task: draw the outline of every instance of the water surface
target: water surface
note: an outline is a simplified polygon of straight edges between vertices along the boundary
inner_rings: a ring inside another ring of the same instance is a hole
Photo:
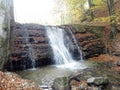
[[[87,68],[88,68],[88,61],[84,62],[86,61],[79,61],[79,62],[67,64],[65,65],[58,65],[60,66],[52,65],[39,68],[37,68],[34,70],[31,69],[23,71],[17,72],[19,75],[26,79],[32,80],[33,81],[37,83],[37,84],[51,86],[53,83],[54,79],[58,77],[62,77],[66,76],[66,77],[71,75],[71,74],[79,72],[84,69]],[[91,65],[89,62],[89,66]]]

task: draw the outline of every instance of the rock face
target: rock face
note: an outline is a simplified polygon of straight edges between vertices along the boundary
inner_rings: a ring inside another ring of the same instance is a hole
[[[75,37],[77,41],[78,45],[82,51],[83,55],[83,58],[86,59],[90,58],[91,57],[97,56],[103,53],[104,53],[105,46],[104,45],[104,44],[100,38],[98,37],[93,33],[89,31],[86,30],[82,31],[84,30],[80,31],[82,30],[77,30],[73,27],[69,26],[64,26],[62,27],[66,30],[71,30],[75,36]]]
[[[9,61],[7,67],[8,70],[23,70],[28,68],[32,68],[32,66],[31,57],[35,62],[35,67],[42,66],[53,63],[51,59],[52,57],[52,51],[49,44],[48,45],[48,40],[46,36],[46,34],[45,27],[40,25],[32,25],[28,24],[24,25],[17,24],[14,37],[14,41],[12,53]],[[26,29],[27,31],[23,30]],[[11,66],[12,64],[12,68]],[[33,50],[30,50],[31,49]]]
[[[53,59],[53,55],[52,50],[51,48],[48,40],[49,40],[46,34],[46,30],[45,26],[33,24],[28,24],[20,25],[22,24],[17,24],[16,26],[16,30],[13,32],[15,32],[14,39],[11,56],[9,61],[6,66],[7,70],[22,70],[30,68],[32,68],[32,63],[31,58],[35,63],[35,67],[38,67],[46,65],[54,64]],[[62,27],[65,31],[65,33],[66,37],[64,38],[66,41],[66,46],[69,47],[69,50],[75,60],[80,60],[80,52],[79,50],[80,48],[82,53],[83,51],[83,57],[86,59],[90,57],[92,57],[100,54],[104,52],[103,51],[104,46],[100,39],[95,36],[96,35],[89,32],[80,32],[78,31],[74,28],[70,26],[60,26],[61,29]]]
[[[79,43],[78,42],[79,46],[81,46],[83,52],[83,56],[86,58],[90,58],[91,57],[101,55],[99,54],[103,53],[104,44],[103,44],[99,38],[98,38],[93,34],[89,32],[87,32],[83,34],[78,32],[76,35],[76,37]]]
[[[39,86],[35,85],[35,83],[29,80],[26,80],[19,77],[21,76],[18,76],[18,75],[14,73],[6,72],[4,73],[0,71],[0,90],[42,90]]]

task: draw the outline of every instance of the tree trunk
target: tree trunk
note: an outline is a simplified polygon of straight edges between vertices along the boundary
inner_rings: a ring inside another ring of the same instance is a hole
[[[112,47],[112,43],[116,37],[117,31],[116,32],[117,28],[116,30],[116,24],[114,22],[114,17],[115,13],[114,6],[114,0],[107,0],[107,4],[110,18],[110,28],[111,30],[108,37],[108,42],[110,46],[111,47]],[[110,52],[108,52],[111,56],[112,54],[112,53],[110,49],[108,51]]]
[[[116,26],[114,22],[113,24],[114,19],[115,18],[113,18],[115,14],[114,5],[114,0],[107,0],[107,4],[109,12],[109,16],[111,16],[110,20],[111,30],[110,38],[114,39],[116,36]]]
[[[91,9],[93,6],[92,0],[88,0],[88,2],[90,10],[90,16],[93,21],[94,17],[93,13]]]

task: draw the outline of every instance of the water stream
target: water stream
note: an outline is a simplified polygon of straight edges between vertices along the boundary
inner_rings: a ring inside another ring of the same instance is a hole
[[[70,32],[73,39],[73,41],[75,44],[79,52],[80,60],[83,60],[83,57],[82,52],[79,46],[78,45],[77,41],[72,31],[72,30],[69,29]]]
[[[48,35],[50,45],[53,51],[54,59],[56,64],[63,64],[67,65],[71,63],[72,63],[76,62],[74,61],[72,56],[69,50],[69,49],[70,48],[65,45],[67,41],[65,41],[65,30],[61,29],[63,28],[55,27],[46,27],[47,31],[47,37]],[[71,34],[73,38],[75,44],[77,45],[77,43],[74,36],[73,35],[71,31]],[[79,48],[78,47],[79,51],[81,60],[82,58],[82,54]]]
[[[37,84],[41,85],[45,85],[49,87],[50,87],[52,86],[55,79],[59,77],[67,77],[71,75],[72,74],[73,74],[77,73],[86,68],[88,67],[85,67],[85,65],[88,66],[88,62],[84,62],[81,61],[77,62],[78,63],[72,65],[71,63],[71,67],[73,68],[64,67],[60,68],[62,67],[56,67],[56,65],[45,66],[45,67],[40,68],[36,68],[36,70],[26,70],[17,72],[20,76],[26,79],[32,80],[33,81]],[[91,64],[92,66],[91,62],[89,65]]]
[[[17,73],[19,74],[24,78],[26,78],[32,80],[38,84],[43,85],[48,85],[46,86],[51,87],[55,79],[55,78],[59,77],[63,77],[66,76],[66,77],[81,70],[86,68],[85,64],[84,62],[79,60],[78,62],[74,60],[69,50],[69,46],[68,48],[67,45],[64,45],[67,43],[65,38],[65,30],[61,29],[63,28],[55,27],[46,27],[48,39],[49,39],[49,43],[53,51],[50,52],[53,53],[54,57],[53,60],[55,61],[56,65],[41,67],[43,68],[36,68],[36,70],[27,70],[20,72]],[[28,37],[29,35],[26,29],[24,29],[25,31],[26,42],[28,43],[29,51],[29,55],[33,64],[34,67],[35,61],[34,63],[34,58],[33,51],[31,47],[31,44],[29,44]],[[73,40],[74,44],[76,44],[78,49],[80,50],[80,48],[78,48],[77,41],[76,42],[74,35],[73,37],[72,31],[71,33]],[[81,51],[79,51],[80,55],[80,56],[82,60],[82,55]],[[72,40],[71,38],[70,40]]]
[[[32,69],[35,69],[35,58],[34,51],[30,42],[29,41],[29,32],[25,26],[23,24],[23,28],[24,32],[23,36],[25,40],[26,45],[28,48],[28,56],[31,62]]]

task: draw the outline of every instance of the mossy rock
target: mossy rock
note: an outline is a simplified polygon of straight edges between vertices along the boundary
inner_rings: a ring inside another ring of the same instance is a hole
[[[69,81],[68,77],[58,77],[60,78],[56,78],[54,81],[53,86],[53,90],[70,90],[69,85]]]

